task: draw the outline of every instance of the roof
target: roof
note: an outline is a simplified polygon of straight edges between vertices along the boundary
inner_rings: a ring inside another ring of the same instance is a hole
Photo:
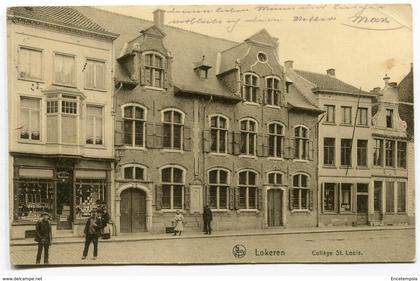
[[[286,100],[290,106],[291,105],[294,108],[298,108],[308,110],[319,112],[320,112],[324,111],[320,109],[309,101],[301,92],[296,86],[295,84],[291,84],[289,87],[289,91],[287,97],[286,95]]]
[[[295,72],[307,80],[315,84],[319,91],[328,91],[345,93],[350,94],[357,94],[362,93],[368,95],[372,95],[372,94],[361,90],[343,81],[331,76],[324,74],[301,70],[295,70]]]
[[[74,28],[80,30],[102,35],[113,37],[117,37],[118,35],[108,31],[100,25],[91,20],[90,18],[84,15],[72,7],[54,6],[32,6],[30,7],[12,7],[8,8],[8,15],[16,18],[36,20],[36,21],[64,26]]]
[[[234,94],[227,89],[223,85],[216,76],[216,65],[218,52],[231,48],[239,44],[229,40],[213,37],[165,25],[161,29],[166,35],[163,39],[163,43],[170,52],[173,58],[172,65],[172,80],[175,87],[193,92],[210,93],[232,97]],[[146,29],[152,26],[154,22],[146,20],[106,11],[91,7],[73,7],[110,31],[121,35],[114,42],[115,52],[119,55],[125,44],[140,36],[141,31]],[[205,55],[205,62],[213,67],[208,70],[208,79],[202,79],[194,72],[195,62],[202,60]],[[116,64],[116,80],[123,80],[126,75],[120,65]]]

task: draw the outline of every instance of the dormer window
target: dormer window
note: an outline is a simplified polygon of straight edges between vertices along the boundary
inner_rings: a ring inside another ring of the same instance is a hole
[[[194,63],[194,69],[198,76],[202,79],[207,79],[208,77],[208,70],[212,68],[213,67],[209,65],[204,62],[205,60],[205,56],[203,56],[201,61]]]
[[[164,64],[165,66],[165,61],[164,57],[159,54],[155,53],[146,53],[144,56],[144,73],[140,75],[144,75],[144,79],[145,85],[158,88],[164,88],[164,81],[165,69]]]
[[[393,128],[393,110],[391,109],[386,109],[386,127],[389,128]]]

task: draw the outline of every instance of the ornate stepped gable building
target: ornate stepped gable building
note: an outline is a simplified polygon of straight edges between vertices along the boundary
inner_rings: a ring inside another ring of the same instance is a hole
[[[203,205],[209,205],[213,210],[213,226],[215,230],[246,229],[285,226],[317,226],[317,154],[314,146],[317,142],[317,120],[321,110],[306,97],[286,76],[277,56],[278,42],[263,29],[240,43],[211,37],[163,25],[164,10],[154,11],[154,23],[85,7],[77,9],[114,33],[122,34],[113,42],[116,56],[115,75],[115,148],[116,158],[114,219],[117,233],[142,232],[162,232],[170,226],[176,210],[183,210],[187,229],[201,231]]]
[[[286,75],[300,87],[302,93],[312,92],[316,98],[313,102],[326,111],[319,120],[318,158],[319,182],[318,206],[319,214],[319,226],[342,225],[376,225],[406,223],[414,216],[413,210],[409,211],[407,205],[408,198],[413,197],[407,195],[409,189],[410,195],[414,188],[414,183],[408,184],[407,159],[407,144],[406,123],[400,119],[398,107],[399,101],[394,83],[388,83],[389,77],[385,78],[385,86],[382,90],[378,88],[370,92],[362,91],[336,78],[334,69],[328,69],[326,74],[322,74],[293,69],[293,62],[289,60],[286,64]]]
[[[111,206],[113,159],[113,126],[111,110],[113,89],[112,76],[112,66],[113,58],[112,41],[118,36],[107,31],[73,8],[61,7],[15,7],[8,10],[7,19],[8,31],[9,137],[10,153],[9,162],[11,239],[24,238],[33,235],[35,224],[42,212],[48,212],[52,215],[54,236],[58,232],[78,235],[82,235],[84,223],[92,208],[104,205]]]

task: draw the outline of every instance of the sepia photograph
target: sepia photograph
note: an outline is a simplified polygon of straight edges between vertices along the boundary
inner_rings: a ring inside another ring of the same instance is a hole
[[[414,263],[416,259],[415,169],[412,7],[408,4],[334,4],[254,5],[51,6],[8,6],[5,17],[7,53],[7,103],[2,108],[7,114],[8,151],[5,172],[9,182],[3,188],[9,203],[1,208],[8,213],[9,263],[14,266],[116,265],[330,263]]]

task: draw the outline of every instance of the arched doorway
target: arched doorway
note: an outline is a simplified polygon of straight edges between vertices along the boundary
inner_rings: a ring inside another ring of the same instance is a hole
[[[283,224],[283,190],[275,188],[271,189],[267,189],[267,223],[269,227],[275,227],[282,226]]]
[[[121,216],[120,219],[120,233],[131,233],[142,232],[147,231],[147,223],[146,200],[146,194],[143,190],[134,188],[129,188],[122,191],[121,196],[120,211]]]

